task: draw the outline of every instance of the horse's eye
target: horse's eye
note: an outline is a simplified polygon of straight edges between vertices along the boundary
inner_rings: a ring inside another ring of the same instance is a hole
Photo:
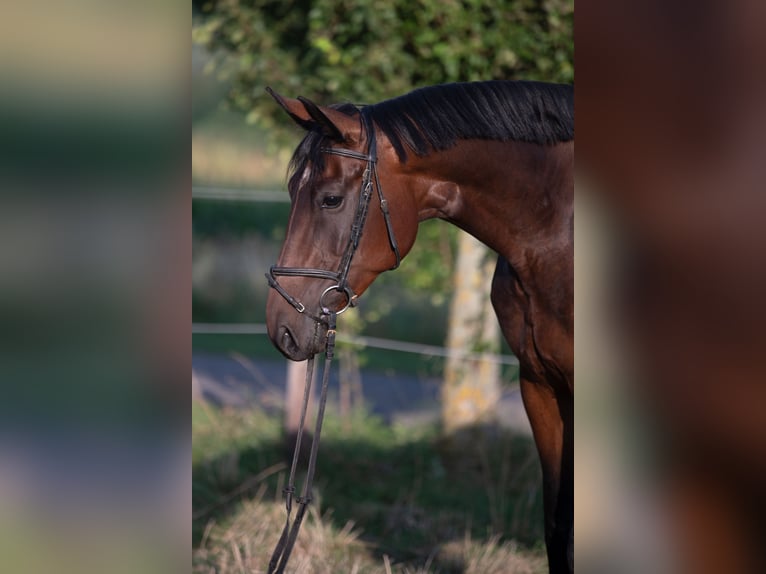
[[[323,198],[322,203],[322,208],[334,208],[339,207],[342,202],[343,197],[339,196],[335,196],[331,195]]]

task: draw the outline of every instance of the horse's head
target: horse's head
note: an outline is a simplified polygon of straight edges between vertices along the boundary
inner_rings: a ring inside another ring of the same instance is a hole
[[[269,335],[276,347],[291,360],[303,360],[323,349],[329,314],[342,312],[352,305],[381,272],[394,268],[414,243],[418,223],[416,210],[396,173],[396,155],[384,137],[378,141],[372,121],[353,106],[321,107],[303,98],[289,99],[268,91],[294,121],[308,132],[293,156],[288,187],[292,204],[285,241],[277,264],[268,275],[272,289],[267,302],[267,325]]]

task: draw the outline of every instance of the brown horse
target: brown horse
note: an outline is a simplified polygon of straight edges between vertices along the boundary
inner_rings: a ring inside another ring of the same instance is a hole
[[[308,132],[293,156],[289,186],[292,204],[286,239],[278,263],[268,275],[273,290],[268,299],[267,318],[269,337],[286,357],[300,361],[322,350],[328,315],[349,308],[380,273],[396,267],[415,242],[419,222],[429,218],[442,218],[469,232],[499,254],[492,286],[492,301],[505,337],[520,362],[520,387],[542,464],[544,487],[545,531],[550,573],[573,572],[573,138],[573,89],[569,86],[531,82],[494,82],[447,84],[420,89],[398,98],[360,108],[350,105],[321,107],[304,98],[288,99],[268,90],[285,111]]]

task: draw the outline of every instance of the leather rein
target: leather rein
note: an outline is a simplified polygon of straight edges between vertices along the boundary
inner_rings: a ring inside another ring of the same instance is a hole
[[[352,260],[357,250],[367,216],[374,186],[377,192],[387,231],[390,246],[395,256],[395,263],[391,269],[395,269],[400,265],[401,259],[390,218],[388,204],[383,194],[377,171],[377,145],[374,127],[369,114],[362,109],[361,120],[368,139],[366,154],[340,148],[320,148],[323,153],[364,161],[368,164],[363,173],[360,196],[347,247],[336,272],[321,269],[272,266],[266,276],[269,283],[296,311],[313,319],[315,324],[314,339],[318,337],[320,324],[327,326],[321,391],[314,434],[312,440],[307,472],[301,496],[296,497],[298,508],[295,518],[291,523],[293,497],[295,493],[295,478],[313,378],[315,354],[308,359],[305,384],[298,431],[287,485],[283,490],[287,514],[286,521],[279,540],[272,554],[268,569],[268,574],[282,574],[287,564],[308,506],[312,500],[312,485],[315,471],[317,454],[328,390],[330,368],[334,354],[336,330],[336,316],[355,305],[357,296],[349,286],[348,279]],[[334,285],[323,291],[318,300],[319,313],[307,310],[305,304],[288,293],[277,280],[281,277],[304,277],[334,281]],[[343,293],[346,298],[345,306],[337,311],[331,310],[324,300],[327,294],[334,291]]]

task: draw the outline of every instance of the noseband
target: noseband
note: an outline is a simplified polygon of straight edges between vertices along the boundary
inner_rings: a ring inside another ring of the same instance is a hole
[[[383,194],[377,171],[377,145],[374,124],[364,108],[360,113],[363,126],[368,139],[366,154],[340,148],[324,147],[319,150],[324,153],[367,162],[362,179],[360,198],[351,228],[350,238],[337,271],[332,271],[314,268],[283,267],[272,266],[266,276],[270,286],[276,290],[295,310],[310,317],[317,323],[326,323],[325,317],[332,313],[325,301],[325,297],[332,292],[342,293],[346,299],[345,307],[333,313],[337,315],[355,305],[357,296],[348,284],[348,278],[353,257],[357,250],[366,219],[374,186],[377,190],[381,211],[384,218],[390,246],[395,256],[395,264],[389,269],[395,269],[399,266],[401,258],[390,219],[388,204]],[[279,283],[277,277],[306,277],[332,281],[336,283],[324,290],[319,298],[318,304],[320,312],[319,316],[309,311],[302,302],[288,293]]]

